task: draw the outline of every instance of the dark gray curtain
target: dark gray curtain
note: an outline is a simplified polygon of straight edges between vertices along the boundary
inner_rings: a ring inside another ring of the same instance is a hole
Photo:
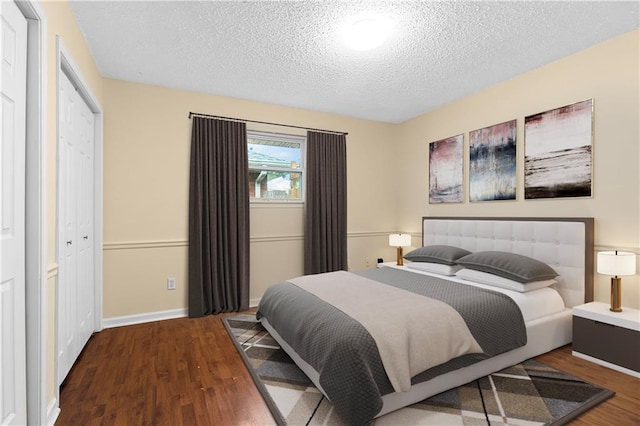
[[[189,251],[188,255],[189,295],[189,317],[199,317],[210,314],[246,310],[249,306],[249,206],[247,136],[245,123],[194,117],[192,125],[189,202]]]
[[[346,135],[312,132],[307,132],[306,203],[304,245],[304,275],[321,273],[347,269],[347,216],[346,173]]]

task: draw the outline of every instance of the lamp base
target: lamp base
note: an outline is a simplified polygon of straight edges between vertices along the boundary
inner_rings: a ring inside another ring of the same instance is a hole
[[[611,277],[611,302],[610,311],[617,312],[622,312],[621,301],[621,278],[617,277]]]
[[[403,266],[403,248],[401,247],[397,247],[397,266]]]

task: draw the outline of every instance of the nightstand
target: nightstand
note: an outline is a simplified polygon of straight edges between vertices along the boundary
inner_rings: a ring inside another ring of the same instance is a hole
[[[598,302],[591,302],[573,308],[573,335],[572,354],[578,357],[636,377],[640,377],[640,310],[624,308],[622,312],[610,312],[609,304]]]

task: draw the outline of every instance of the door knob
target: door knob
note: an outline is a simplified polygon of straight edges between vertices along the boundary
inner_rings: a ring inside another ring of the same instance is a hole
[[[72,240],[70,240],[66,242],[67,246],[72,245]]]
[[[86,235],[82,238],[84,238],[84,240],[88,240],[88,235]]]

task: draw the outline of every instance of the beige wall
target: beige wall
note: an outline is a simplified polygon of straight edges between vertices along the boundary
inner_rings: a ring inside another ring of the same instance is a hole
[[[47,27],[47,43],[46,47],[47,59],[47,85],[46,89],[47,109],[47,127],[45,131],[47,146],[47,223],[48,235],[47,250],[48,254],[47,307],[48,328],[47,333],[47,396],[49,404],[56,396],[55,379],[55,334],[57,266],[56,248],[57,208],[56,202],[57,164],[57,72],[58,68],[57,57],[57,40],[59,36],[62,41],[67,52],[81,73],[85,82],[98,102],[102,103],[102,78],[95,64],[67,2],[57,1],[45,1],[40,3],[45,14]]]
[[[347,138],[349,262],[354,269],[374,266],[376,258],[389,251],[385,244],[380,244],[380,232],[387,233],[396,229],[396,213],[393,201],[394,139],[395,125],[285,107],[134,83],[104,79],[105,116],[104,130],[104,318],[111,318],[142,313],[186,308],[188,182],[191,121],[188,117],[189,111],[350,132]],[[303,209],[301,205],[252,205],[250,216],[251,238],[251,300],[257,300],[268,285],[303,273]],[[300,134],[289,128],[248,124],[249,129]],[[166,290],[167,277],[177,277],[177,291]]]
[[[400,206],[398,220],[400,229],[420,233],[420,219],[422,215],[444,216],[591,216],[595,218],[595,241],[597,250],[612,248],[628,249],[640,253],[640,130],[639,43],[640,31],[634,31],[487,89],[400,125],[399,173],[403,184],[396,193],[396,203]],[[524,200],[523,178],[524,174],[524,117],[586,99],[594,99],[594,140],[593,197],[576,199]],[[439,139],[465,133],[465,175],[468,165],[468,132],[517,118],[517,201],[482,202],[428,205],[428,143]],[[639,276],[623,277],[623,301],[625,306],[640,308],[639,287]],[[609,302],[609,278],[596,274],[595,299],[604,302]]]
[[[414,233],[414,244],[419,245],[420,219],[423,215],[518,216],[595,216],[597,249],[616,247],[639,251],[638,98],[638,30],[495,86],[399,125],[393,125],[248,101],[105,79],[104,83],[105,103],[105,318],[149,312],[186,308],[186,266],[187,202],[190,111],[348,131],[349,262],[352,270],[372,266],[378,256],[391,261],[395,254],[386,245],[386,233],[396,230]],[[514,118],[518,118],[518,201],[428,205],[427,142],[461,133],[473,130]],[[593,198],[523,201],[523,117],[532,114],[593,97],[594,101],[594,194]],[[302,273],[302,240],[303,208],[294,205],[260,205],[251,208],[251,300],[257,300],[269,284]],[[639,306],[637,276],[624,278],[624,299],[627,306]],[[596,300],[608,301],[607,277],[597,276]],[[178,290],[166,291],[166,277],[178,278]],[[290,131],[282,128],[253,127],[257,130]]]

